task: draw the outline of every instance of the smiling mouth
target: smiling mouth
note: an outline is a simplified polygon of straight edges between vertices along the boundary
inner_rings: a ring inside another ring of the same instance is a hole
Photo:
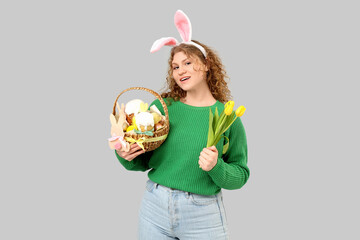
[[[189,77],[183,77],[185,78],[181,78],[180,81],[183,82],[191,78]]]

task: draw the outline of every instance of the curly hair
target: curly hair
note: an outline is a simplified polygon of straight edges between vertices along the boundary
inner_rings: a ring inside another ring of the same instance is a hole
[[[225,79],[229,78],[219,57],[215,51],[207,46],[195,40],[191,40],[194,42],[202,46],[205,50],[207,54],[206,59],[200,50],[196,47],[192,45],[188,44],[181,44],[172,48],[168,62],[168,74],[166,78],[165,91],[160,94],[162,98],[172,98],[177,101],[186,96],[186,91],[182,90],[176,83],[173,77],[173,73],[172,62],[175,54],[179,52],[183,52],[187,57],[196,56],[195,61],[199,58],[201,62],[208,67],[206,78],[207,83],[212,94],[215,99],[223,103],[228,102],[232,97],[228,85],[227,81]]]

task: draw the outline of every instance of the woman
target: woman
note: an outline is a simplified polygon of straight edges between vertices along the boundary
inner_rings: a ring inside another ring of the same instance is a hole
[[[128,170],[143,171],[150,169],[145,193],[141,205],[139,217],[139,239],[228,239],[227,225],[221,189],[239,189],[246,183],[249,177],[249,169],[247,165],[247,146],[244,128],[239,117],[225,133],[229,140],[229,147],[226,153],[222,154],[224,140],[220,141],[217,145],[206,148],[207,137],[208,133],[209,107],[214,113],[216,107],[220,113],[224,108],[224,103],[229,100],[230,93],[225,80],[226,75],[219,57],[209,47],[197,41],[191,40],[191,33],[189,38],[180,44],[176,43],[172,49],[169,60],[169,67],[167,79],[168,91],[160,94],[167,103],[170,125],[170,130],[166,141],[158,148],[153,151],[145,153],[138,145],[133,144],[129,153],[116,149],[116,155],[123,166]],[[155,104],[164,115],[163,108],[158,98],[150,106]]]

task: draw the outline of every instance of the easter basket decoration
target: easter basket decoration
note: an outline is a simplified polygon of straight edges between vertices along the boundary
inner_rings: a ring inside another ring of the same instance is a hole
[[[141,90],[146,91],[154,95],[160,102],[164,110],[165,116],[165,122],[163,127],[153,132],[153,135],[151,136],[144,134],[134,133],[134,131],[130,132],[124,132],[124,140],[128,142],[130,145],[136,143],[146,152],[154,150],[157,148],[165,141],[169,131],[170,127],[168,111],[166,104],[160,95],[154,91],[150,89],[142,87],[132,87],[122,91],[117,97],[114,103],[112,114],[115,116],[116,114],[117,101],[122,94],[128,91],[135,90]]]

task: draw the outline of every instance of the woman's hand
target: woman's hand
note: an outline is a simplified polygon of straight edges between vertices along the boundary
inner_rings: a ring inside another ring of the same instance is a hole
[[[209,171],[216,165],[218,157],[218,152],[215,146],[211,146],[207,148],[204,148],[199,157],[199,166],[205,171]]]
[[[121,151],[121,148],[116,150],[117,154],[121,157],[128,161],[132,161],[135,158],[141,154],[145,153],[145,151],[137,144],[132,144],[130,147],[130,148],[129,152]]]

